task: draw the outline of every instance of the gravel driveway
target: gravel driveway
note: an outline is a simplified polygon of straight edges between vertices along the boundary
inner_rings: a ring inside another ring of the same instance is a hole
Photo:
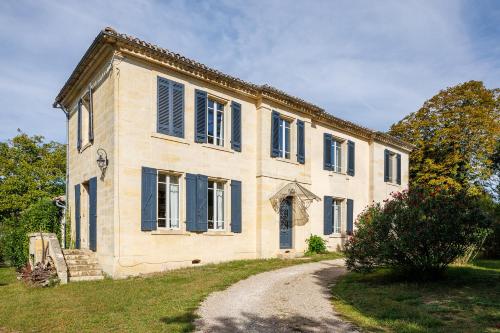
[[[211,294],[202,304],[198,311],[200,318],[196,320],[197,332],[301,332],[358,332],[354,326],[341,320],[332,307],[329,287],[337,277],[344,273],[343,260],[339,259],[312,263],[308,263],[259,274],[239,282],[225,290]]]

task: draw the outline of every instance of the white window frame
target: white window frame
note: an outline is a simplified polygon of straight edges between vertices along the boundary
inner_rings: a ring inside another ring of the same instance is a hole
[[[225,104],[218,101],[209,97],[207,104],[207,118],[206,122],[207,130],[207,143],[208,143],[223,147],[225,142],[224,137],[224,132],[225,128],[224,124],[225,120]],[[213,119],[213,136],[210,136],[208,132],[209,125],[210,109],[212,109]],[[217,121],[219,113],[222,115],[222,119],[220,129],[220,137],[217,134],[219,127]],[[213,102],[213,109],[209,106],[210,102]],[[209,142],[209,138],[212,138],[213,142],[211,143]],[[223,109],[219,111],[219,105]]]
[[[333,150],[332,159],[333,159],[332,164],[332,169],[334,172],[341,173],[343,169],[342,164],[343,160],[342,156],[343,148],[344,143],[338,139],[334,137],[332,137],[332,146]]]
[[[181,197],[181,176],[178,174],[161,171],[157,171],[157,193],[159,190],[159,184],[165,184],[165,193],[166,191],[165,200],[165,217],[160,219],[159,214],[159,207],[157,207],[157,216],[156,221],[158,229],[179,230],[180,228],[180,211],[181,203],[180,205]],[[171,226],[173,225],[172,221],[170,200],[171,198],[171,185],[176,185],[171,183],[171,177],[177,178],[177,193],[178,197],[177,202],[177,221],[176,226]],[[159,224],[159,219],[165,220],[165,226],[160,228]],[[161,182],[159,178],[160,174],[165,175],[165,182]]]
[[[292,123],[289,119],[281,118],[279,120],[279,130],[281,135],[281,139],[279,153],[279,157],[285,159],[290,159],[291,157],[291,143],[292,145],[291,136],[291,123]],[[288,140],[289,144],[288,146],[288,150],[286,150],[286,139],[288,133]]]
[[[343,200],[339,199],[333,198],[332,207],[332,219],[333,233],[336,234],[340,234],[342,230],[342,219],[343,215],[342,212]],[[336,212],[336,206],[337,208],[337,215]]]
[[[225,224],[226,217],[225,206],[226,208],[225,182],[218,180],[213,180],[209,179],[208,189],[212,189],[212,198],[208,198],[209,192],[207,192],[207,200],[212,200],[213,204],[213,218],[211,221],[209,216],[207,222],[212,222],[212,227],[207,226],[207,229],[213,231],[224,231],[226,228],[226,222]],[[222,194],[221,201],[217,200],[219,194]],[[213,187],[210,187],[210,184],[213,184]],[[219,202],[222,205],[219,208]],[[208,208],[208,202],[207,204],[207,210]]]

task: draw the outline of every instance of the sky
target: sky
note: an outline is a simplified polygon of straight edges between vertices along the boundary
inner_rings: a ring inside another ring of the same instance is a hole
[[[170,1],[137,0],[125,1],[36,1],[2,0],[0,7],[0,141],[16,136],[18,128],[31,135],[43,135],[49,140],[65,142],[65,119],[61,110],[51,108],[55,97],[99,31],[109,25],[120,32],[135,36],[193,59],[226,73],[257,84],[269,84],[319,106],[336,116],[376,130],[385,131],[394,123],[420,108],[423,103],[442,89],[470,80],[482,80],[488,88],[500,88],[500,0],[464,1],[457,0],[421,1],[322,0]]]

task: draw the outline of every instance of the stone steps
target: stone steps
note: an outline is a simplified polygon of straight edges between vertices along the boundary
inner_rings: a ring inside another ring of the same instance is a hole
[[[100,267],[95,253],[89,250],[71,249],[65,249],[63,251],[66,262],[68,269],[68,273],[69,281],[83,281],[102,280],[104,276]]]

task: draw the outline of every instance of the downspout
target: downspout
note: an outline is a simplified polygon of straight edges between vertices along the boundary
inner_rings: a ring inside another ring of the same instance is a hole
[[[63,210],[62,229],[62,241],[61,248],[65,249],[67,241],[66,240],[66,222],[68,202],[68,194],[69,172],[69,112],[63,105],[58,102],[57,104],[54,104],[54,108],[58,108],[62,110],[66,117],[66,159],[65,194],[65,203],[63,207],[62,205]]]

